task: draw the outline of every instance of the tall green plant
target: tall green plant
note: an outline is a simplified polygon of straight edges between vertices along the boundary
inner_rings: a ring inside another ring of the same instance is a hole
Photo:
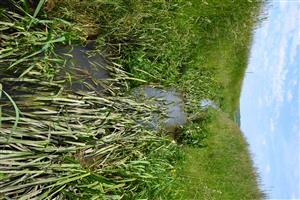
[[[170,173],[172,169],[172,158],[177,155],[175,146],[170,141],[150,130],[146,130],[137,123],[141,119],[146,120],[150,118],[151,108],[136,102],[132,97],[123,97],[122,87],[130,77],[123,70],[119,65],[111,63],[106,66],[111,75],[110,79],[102,82],[107,92],[101,95],[95,91],[75,93],[66,84],[71,77],[58,76],[65,68],[53,51],[55,45],[69,43],[83,40],[76,34],[81,31],[71,26],[72,24],[58,18],[48,20],[43,12],[39,12],[43,3],[40,3],[34,15],[27,14],[23,15],[2,9],[0,18],[1,52],[0,57],[1,109],[0,146],[0,198],[23,199],[109,199],[157,198],[163,195],[159,192],[169,187],[166,183],[172,181]]]

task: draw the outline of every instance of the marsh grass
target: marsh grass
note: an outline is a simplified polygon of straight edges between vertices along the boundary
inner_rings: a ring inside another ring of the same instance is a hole
[[[59,73],[64,70],[64,66],[55,53],[54,49],[56,45],[84,42],[84,35],[80,27],[58,17],[47,18],[47,13],[42,12],[42,2],[32,14],[23,11],[19,14],[8,10],[1,10],[0,35],[1,42],[0,57],[1,108],[0,145],[0,197],[15,199],[104,199],[167,198],[171,191],[167,192],[174,178],[171,174],[175,160],[180,154],[176,146],[169,141],[166,137],[150,130],[145,129],[137,123],[140,119],[147,120],[154,108],[145,105],[137,102],[132,98],[123,96],[128,80],[139,80],[128,76],[121,66],[111,61],[106,67],[110,74],[110,78],[102,83],[105,87],[105,91],[101,95],[95,91],[75,92],[68,88],[66,84],[72,77],[58,77]]]
[[[234,1],[226,0],[221,2],[217,0],[205,1],[145,1],[139,0],[95,1],[66,0],[59,3],[55,9],[49,14],[50,17],[59,16],[85,29],[81,33],[82,37],[96,37],[99,45],[109,54],[113,56],[114,61],[120,64],[134,77],[152,83],[180,88],[190,101],[206,98],[213,99],[221,104],[223,109],[227,112],[234,113],[238,106],[239,92],[247,62],[248,48],[251,42],[251,33],[258,20],[258,13],[263,1]],[[142,83],[133,81],[129,84],[134,87]]]

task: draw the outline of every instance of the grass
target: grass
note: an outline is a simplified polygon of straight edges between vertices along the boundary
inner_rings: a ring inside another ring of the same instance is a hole
[[[174,179],[172,172],[175,158],[181,155],[177,148],[169,139],[159,133],[149,130],[136,123],[141,118],[147,120],[153,109],[141,103],[136,102],[132,96],[124,97],[124,86],[130,78],[120,66],[111,62],[106,67],[111,76],[110,81],[95,82],[107,89],[101,96],[94,90],[80,93],[70,90],[67,83],[74,78],[68,74],[64,74],[64,65],[54,51],[55,45],[82,42],[83,35],[80,28],[65,20],[56,17],[48,18],[47,13],[40,12],[38,7],[33,13],[22,11],[18,13],[5,10],[1,10],[1,20],[0,27],[1,42],[0,79],[1,85],[0,170],[0,198],[21,199],[30,199],[34,198],[45,199],[119,199],[168,198],[169,192],[165,192]]]
[[[51,12],[27,9],[25,15],[5,11],[1,11],[1,30],[0,56],[2,95],[6,93],[12,97],[11,102],[6,98],[1,105],[1,137],[6,138],[11,135],[7,143],[1,143],[1,171],[0,194],[15,198],[36,196],[54,198],[114,199],[259,199],[264,196],[258,188],[257,177],[254,171],[244,138],[238,128],[231,120],[238,107],[241,86],[246,67],[252,29],[257,21],[257,15],[262,2],[257,1],[217,0],[204,1],[192,0],[159,1],[129,0],[64,0],[57,3]],[[111,61],[108,68],[113,78],[107,86],[106,97],[95,93],[76,94],[64,86],[70,77],[57,77],[63,67],[53,54],[53,47],[60,44],[85,43],[86,39],[97,39],[98,50],[104,53]],[[186,98],[186,109],[190,116],[189,124],[183,128],[179,140],[184,144],[176,145],[162,134],[147,130],[135,124],[137,120],[148,117],[152,109],[123,95],[128,93],[128,89],[145,83],[138,80],[144,80],[148,83],[178,88]],[[206,112],[199,110],[198,105],[201,98],[209,98],[218,103],[224,113],[217,111]],[[20,108],[19,126],[11,133],[11,129],[16,121],[12,101]],[[26,95],[11,95],[16,92],[25,92]],[[186,156],[185,161],[181,160],[183,152]]]
[[[258,188],[258,181],[251,162],[246,143],[237,127],[230,122],[239,106],[239,98],[243,76],[245,72],[252,32],[256,22],[261,2],[241,1],[201,1],[178,1],[174,3],[161,2],[153,3],[136,1],[131,9],[125,8],[136,12],[128,12],[119,20],[129,22],[129,35],[133,35],[138,39],[132,42],[127,42],[118,50],[119,60],[133,76],[144,79],[153,84],[175,87],[183,92],[188,102],[188,111],[193,115],[197,115],[197,106],[200,99],[205,98],[210,98],[216,101],[228,116],[228,118],[214,119],[218,121],[205,124],[197,122],[191,122],[183,133],[185,137],[183,142],[191,144],[207,137],[208,141],[215,140],[215,144],[208,142],[208,148],[183,148],[188,158],[185,165],[178,165],[187,178],[179,181],[187,183],[180,199],[259,199],[264,196]],[[205,135],[204,126],[215,126],[213,133],[220,132],[217,136]],[[212,192],[205,191],[205,185],[199,184],[198,179],[203,179],[205,184],[218,189]],[[231,150],[222,154],[223,146],[229,146],[235,145],[239,147]],[[197,162],[206,162],[211,163],[204,167],[197,165]],[[214,148],[218,157],[208,157]],[[199,154],[205,155],[202,160],[198,158]],[[174,190],[181,191],[180,186]],[[122,27],[123,23],[117,25]],[[190,188],[195,188],[192,192]],[[228,139],[224,140],[227,135]]]
[[[178,172],[181,181],[186,183],[180,187],[181,191],[176,199],[187,199],[191,200],[195,199],[222,199],[226,200],[237,199],[261,199],[264,195],[257,190],[257,175],[251,167],[253,164],[248,151],[248,146],[238,126],[230,119],[228,115],[222,112],[214,110],[210,110],[211,122],[207,125],[206,130],[207,137],[202,142],[205,147],[201,149],[189,146],[184,147],[187,156],[185,161]]]
[[[211,98],[218,102],[226,112],[233,113],[237,110],[240,89],[247,60],[249,45],[251,41],[251,32],[257,20],[257,15],[261,2],[257,1],[225,1],[221,3],[217,0],[205,1],[175,1],[171,2],[161,1],[90,1],[66,0],[59,4],[52,15],[57,15],[83,28],[81,35],[85,37],[98,33],[97,42],[109,54],[113,55],[115,61],[124,66],[126,71],[130,72],[135,77],[152,83],[179,88],[186,94],[190,101],[203,98]],[[139,85],[139,82],[132,82],[131,86]]]

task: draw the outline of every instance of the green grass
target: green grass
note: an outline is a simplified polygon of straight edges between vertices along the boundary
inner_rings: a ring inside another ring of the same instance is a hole
[[[251,166],[253,164],[248,151],[248,146],[242,134],[237,126],[232,120],[228,118],[228,115],[216,110],[210,110],[211,121],[206,128],[207,138],[202,142],[205,147],[200,149],[195,147],[185,146],[186,159],[181,167],[177,172],[181,183],[185,183],[180,188],[181,191],[176,199],[187,199],[191,200],[204,199],[221,199],[228,200],[237,199],[241,200],[252,199],[261,199],[263,195],[257,188],[257,175]]]
[[[144,2],[136,1],[128,7],[124,6],[125,14],[116,20],[122,22],[117,24],[121,31],[124,25],[128,30],[125,42],[115,39],[108,39],[118,43],[112,45],[122,47],[116,52],[119,57],[119,62],[135,77],[143,79],[149,83],[175,87],[184,93],[188,103],[187,109],[192,115],[196,115],[197,105],[201,98],[210,98],[216,101],[229,117],[217,119],[218,123],[211,121],[207,126],[215,126],[213,132],[220,132],[217,136],[211,135],[205,136],[203,124],[191,121],[184,132],[185,136],[185,143],[192,143],[207,137],[207,141],[216,140],[217,144],[207,142],[209,147],[201,148],[183,148],[188,158],[184,166],[178,165],[178,169],[183,167],[186,178],[180,181],[188,184],[183,193],[182,199],[257,199],[262,198],[263,194],[258,188],[258,181],[252,165],[245,141],[237,127],[233,126],[228,118],[232,118],[239,105],[239,99],[242,81],[246,67],[252,31],[257,21],[257,16],[261,3],[252,1],[179,1],[170,3],[163,1],[154,3],[150,1]],[[204,179],[211,189],[214,185],[218,190],[212,192],[206,191],[205,185],[199,184],[198,179]],[[223,154],[217,151],[227,146],[239,146]],[[209,158],[210,152],[215,149],[218,159]],[[210,162],[210,165],[204,167],[196,164],[197,162]],[[114,34],[108,33],[104,36],[114,38]],[[199,154],[203,155],[202,159],[198,159]],[[227,135],[229,139],[223,140]],[[180,185],[176,190],[181,190]],[[193,192],[188,188],[194,188]],[[193,168],[184,169],[188,166]]]
[[[220,103],[225,112],[234,113],[237,109],[241,85],[248,55],[248,50],[251,40],[251,32],[257,20],[258,9],[262,3],[258,1],[233,1],[229,0],[223,1],[214,0],[206,1],[174,1],[170,2],[162,1],[124,1],[120,0],[112,1],[91,1],[65,0],[54,11],[52,15],[57,15],[83,28],[81,35],[85,37],[90,34],[98,33],[97,42],[109,54],[113,56],[115,61],[124,66],[134,77],[145,80],[151,83],[167,86],[177,87],[186,94],[189,101],[198,100],[205,97],[211,98]],[[132,82],[131,86],[139,85],[139,82]]]
[[[110,62],[106,67],[111,75],[110,81],[94,82],[107,88],[106,92],[100,95],[94,91],[77,93],[68,87],[68,82],[74,78],[71,74],[64,73],[64,66],[59,58],[55,54],[54,49],[56,45],[84,42],[84,32],[80,26],[69,22],[57,16],[49,17],[47,13],[40,11],[38,7],[33,13],[21,11],[17,13],[0,9],[0,35],[1,39],[0,48],[0,80],[1,98],[0,105],[1,111],[0,122],[0,198],[19,199],[139,199],[147,198],[154,199],[164,198],[168,199],[171,192],[168,188],[174,180],[172,173],[175,162],[181,154],[176,146],[165,135],[146,129],[137,123],[141,118],[147,120],[153,108],[138,102],[131,96],[124,97],[125,87],[131,79],[120,65]]]
[[[8,138],[11,128],[16,121],[11,102],[15,102],[21,112],[18,128],[14,130],[9,143],[2,144],[1,148],[8,150],[3,156],[11,156],[12,166],[3,161],[2,165],[12,172],[0,171],[0,175],[4,181],[0,182],[0,193],[10,192],[11,198],[20,195],[55,195],[66,198],[77,197],[89,199],[188,199],[260,199],[264,194],[258,189],[257,178],[252,165],[245,140],[238,128],[231,120],[238,107],[241,85],[246,67],[252,31],[257,20],[258,11],[262,3],[258,1],[224,0],[189,0],[160,1],[142,0],[65,0],[59,2],[51,12],[36,12],[36,17],[22,16],[12,13],[2,12],[0,55],[1,77],[2,91],[17,91],[21,87],[10,87],[12,83],[18,81],[24,84],[22,90],[26,92],[34,90],[30,97],[22,99],[12,96],[12,100],[1,104],[1,137]],[[111,97],[99,97],[95,94],[83,94],[84,101],[63,86],[69,77],[57,80],[57,75],[62,68],[52,57],[54,44],[85,43],[87,38],[96,38],[99,51],[104,52],[111,61],[109,68],[113,75],[113,84],[108,84]],[[147,84],[157,84],[178,89],[186,99],[186,109],[190,116],[189,124],[183,128],[179,140],[183,145],[174,145],[164,135],[135,126],[135,121],[149,115],[150,111],[148,107],[124,96],[130,88],[143,84],[140,79],[145,80]],[[223,112],[206,112],[199,110],[198,103],[203,98],[211,98],[219,104]],[[36,185],[29,185],[25,192],[20,185],[35,181]],[[81,157],[102,155],[87,161]],[[14,172],[26,163],[19,176]],[[43,52],[46,53],[38,60],[33,57]],[[108,137],[109,148],[102,148]],[[28,163],[34,163],[35,168],[26,168]],[[28,172],[37,174],[25,179]],[[91,118],[104,120],[96,124]],[[53,158],[49,153],[49,149],[53,150]],[[61,148],[65,149],[64,153],[59,152]],[[183,163],[182,152],[186,157]],[[29,105],[35,109],[27,110]],[[19,185],[17,189],[13,189],[15,184]],[[15,147],[20,141],[22,146]],[[37,136],[31,136],[32,130]],[[77,102],[71,105],[68,101]],[[103,110],[95,109],[101,106]],[[61,137],[54,137],[59,133]],[[54,165],[48,167],[49,162]],[[65,167],[58,167],[58,163]],[[75,134],[77,138],[70,137]]]
[[[207,1],[207,4],[201,4],[193,0],[194,4],[186,11],[190,17],[199,18],[199,20],[193,23],[194,27],[194,34],[198,36],[195,40],[195,48],[190,50],[194,51],[191,64],[187,67],[180,81],[180,86],[185,88],[187,94],[191,96],[191,99],[197,99],[205,97],[210,97],[220,104],[221,108],[226,112],[231,114],[235,112],[238,106],[240,91],[244,73],[247,63],[248,51],[251,41],[252,31],[256,23],[258,10],[261,4],[257,2],[237,1],[222,1],[222,4],[218,1]],[[205,78],[198,77],[205,73]]]

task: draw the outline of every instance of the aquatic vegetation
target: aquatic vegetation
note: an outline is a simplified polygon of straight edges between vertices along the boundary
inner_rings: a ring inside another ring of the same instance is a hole
[[[171,141],[153,131],[147,130],[135,122],[141,118],[148,120],[151,107],[138,103],[132,97],[124,97],[123,93],[126,80],[130,79],[121,66],[110,62],[105,66],[110,74],[109,80],[103,80],[95,84],[100,84],[106,89],[99,94],[96,90],[75,91],[65,83],[72,82],[74,74],[66,73],[61,77],[61,72],[65,70],[65,64],[55,52],[55,46],[83,40],[76,33],[77,29],[68,22],[58,18],[49,20],[42,15],[38,15],[38,9],[33,16],[28,14],[22,15],[9,11],[1,10],[0,34],[1,39],[0,70],[1,95],[0,158],[0,198],[27,199],[37,198],[44,199],[66,199],[70,198],[97,199],[124,199],[157,197],[168,195],[167,193],[160,194],[160,190],[166,190],[173,178],[170,174],[173,168],[172,160],[179,155],[177,148]]]

